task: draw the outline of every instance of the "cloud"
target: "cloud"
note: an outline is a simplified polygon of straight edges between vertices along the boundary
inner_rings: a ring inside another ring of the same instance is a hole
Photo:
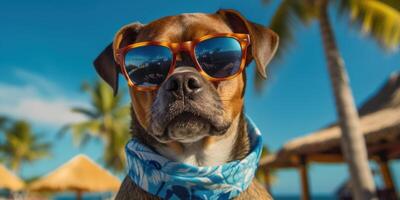
[[[40,88],[41,92],[43,92],[49,95],[50,94],[55,94],[59,88],[52,82],[48,80],[44,77],[35,73],[24,70],[17,68],[14,70],[16,77],[19,78],[20,81],[25,82],[28,84],[34,84],[36,88]]]
[[[39,75],[21,69],[17,69],[14,71],[15,76],[22,81],[19,85],[2,82],[0,82],[0,114],[19,119],[25,119],[37,124],[52,127],[60,127],[65,124],[77,122],[85,119],[84,116],[71,112],[71,108],[75,106],[87,106],[87,104],[82,101],[76,101],[77,98],[65,97],[63,95],[63,91],[54,83]]]

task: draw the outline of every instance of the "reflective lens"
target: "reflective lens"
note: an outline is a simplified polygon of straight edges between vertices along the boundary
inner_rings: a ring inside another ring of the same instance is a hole
[[[155,86],[159,85],[164,81],[168,74],[169,70],[171,66],[173,56],[171,51],[168,47],[154,45],[138,47],[131,49],[125,54],[125,68],[132,82],[139,86]]]
[[[225,78],[231,76],[239,72],[242,56],[242,52],[240,44],[236,39],[228,37],[218,37],[205,40],[197,44],[195,48],[195,55],[198,62],[203,70],[210,76],[216,78]]]

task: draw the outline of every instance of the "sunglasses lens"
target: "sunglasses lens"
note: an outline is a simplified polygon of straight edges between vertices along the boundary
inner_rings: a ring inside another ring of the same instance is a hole
[[[125,54],[125,68],[131,81],[135,84],[139,86],[145,87],[158,86],[164,81],[167,76],[172,63],[173,56],[171,51],[168,47],[154,45],[138,47],[131,49]]]
[[[236,39],[228,37],[218,37],[205,40],[197,44],[195,48],[195,55],[198,62],[203,70],[210,76],[216,78],[225,78],[234,75],[239,72],[242,56],[242,51],[240,43]]]

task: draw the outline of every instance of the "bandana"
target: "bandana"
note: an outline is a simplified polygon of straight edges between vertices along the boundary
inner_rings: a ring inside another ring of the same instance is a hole
[[[200,167],[178,162],[172,161],[151,150],[150,148],[140,143],[135,139],[130,140],[125,148],[129,171],[129,176],[136,185],[148,192],[163,199],[170,200],[222,200],[234,198],[247,189],[251,183],[256,171],[261,154],[262,148],[262,141],[260,132],[250,118],[246,117],[248,134],[250,139],[251,151],[243,160],[237,160],[217,166],[202,166]]]

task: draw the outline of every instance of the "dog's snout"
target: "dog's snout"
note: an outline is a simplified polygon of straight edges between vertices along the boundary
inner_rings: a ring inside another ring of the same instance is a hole
[[[171,75],[165,84],[166,84],[166,89],[167,91],[179,96],[183,95],[183,96],[195,94],[201,90],[203,84],[200,76],[194,72],[188,71],[190,72],[182,72],[175,74]]]

